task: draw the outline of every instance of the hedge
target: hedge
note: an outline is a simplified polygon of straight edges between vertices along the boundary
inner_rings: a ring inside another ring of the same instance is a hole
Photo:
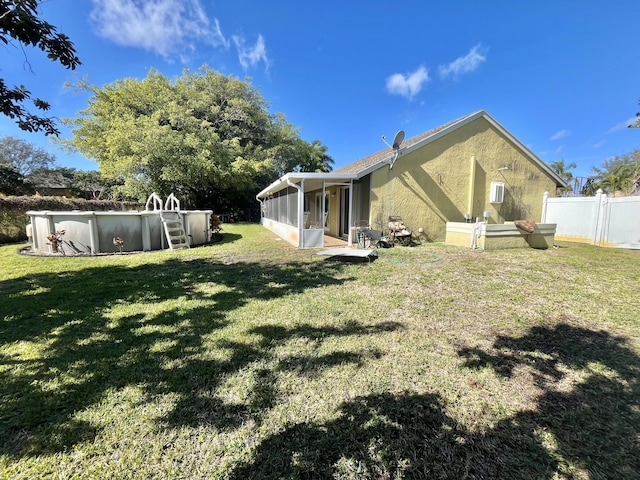
[[[130,210],[143,208],[143,206],[135,202],[123,202],[108,200],[88,200],[77,198],[34,196],[10,196],[4,197],[0,196],[0,244],[27,241],[26,226],[30,221],[26,211],[65,211],[76,210],[87,211]]]

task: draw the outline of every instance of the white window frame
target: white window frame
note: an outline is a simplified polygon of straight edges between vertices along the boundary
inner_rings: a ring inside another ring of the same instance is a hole
[[[503,203],[504,199],[504,190],[505,192],[504,182],[491,182],[490,199],[490,203]]]

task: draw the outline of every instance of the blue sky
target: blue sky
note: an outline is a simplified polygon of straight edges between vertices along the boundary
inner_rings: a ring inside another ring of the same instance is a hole
[[[42,52],[11,45],[1,48],[1,75],[9,85],[24,84],[34,95],[50,101],[52,117],[72,117],[87,104],[87,95],[63,88],[65,83],[84,78],[99,87],[125,77],[144,78],[150,67],[173,79],[185,69],[196,70],[205,63],[217,72],[249,80],[262,93],[272,113],[281,111],[306,141],[321,140],[338,167],[383,149],[382,134],[390,141],[398,130],[404,130],[407,138],[483,108],[544,161],[576,162],[575,176],[588,176],[604,159],[640,148],[640,129],[625,128],[640,110],[640,50],[637,45],[639,0],[529,2],[509,0],[395,1],[352,1],[296,2],[287,0],[261,1],[159,0],[48,0],[41,5],[40,15],[70,37],[83,64],[73,73],[48,60]],[[32,142],[56,155],[58,165],[86,170],[99,168],[95,162],[62,151],[43,135],[22,132],[8,119],[0,116],[0,136],[11,135]],[[70,132],[63,128],[62,137],[70,137]]]

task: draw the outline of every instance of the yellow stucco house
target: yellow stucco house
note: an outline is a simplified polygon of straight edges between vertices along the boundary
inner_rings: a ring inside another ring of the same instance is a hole
[[[556,188],[568,186],[554,171],[486,112],[481,110],[403,141],[400,145],[377,152],[329,173],[288,173],[260,192],[256,197],[262,206],[262,224],[296,246],[302,248],[323,248],[325,235],[349,240],[358,221],[367,221],[373,228],[385,230],[389,216],[400,216],[412,231],[422,230],[422,239],[426,241],[444,241],[448,222],[467,222],[482,218],[490,226],[521,219],[540,220],[544,192],[555,193]]]

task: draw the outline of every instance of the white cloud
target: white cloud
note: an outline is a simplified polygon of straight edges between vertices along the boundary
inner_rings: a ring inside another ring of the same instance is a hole
[[[458,58],[447,65],[441,65],[438,69],[441,78],[445,78],[451,75],[455,78],[461,75],[472,72],[479,68],[480,64],[486,61],[486,55],[488,50],[480,44],[478,44],[471,49],[467,55]]]
[[[256,44],[251,47],[245,47],[245,38],[238,36],[233,36],[232,38],[238,52],[239,62],[246,71],[250,67],[254,67],[261,61],[263,61],[268,69],[269,61],[267,56],[265,44],[263,36],[259,35]]]
[[[606,144],[606,140],[601,140],[592,145],[592,148],[597,149],[602,147]]]
[[[386,79],[386,89],[388,93],[403,96],[411,99],[421,90],[423,85],[429,81],[428,71],[424,66],[420,66],[415,72],[405,75],[398,73],[393,74]]]
[[[564,129],[557,132],[553,135],[551,136],[550,140],[554,141],[557,140],[564,138],[570,135],[570,133],[568,130]]]
[[[154,52],[168,59],[186,50],[195,50],[193,42],[203,42],[218,47],[229,48],[229,42],[222,33],[218,19],[212,27],[199,0],[92,0],[93,6],[91,17],[99,35],[120,45],[141,48]]]
[[[565,147],[566,146],[562,145],[560,146],[556,149],[554,153],[557,155],[558,154],[562,153],[564,151]]]
[[[210,31],[211,35],[210,42],[215,46],[222,46],[228,49],[230,45],[230,42],[224,36],[220,27],[217,17],[214,21],[214,28]]]
[[[627,129],[630,125],[634,125],[638,120],[639,119],[635,116],[626,120],[615,125],[609,129],[606,133],[607,135],[621,130]]]

